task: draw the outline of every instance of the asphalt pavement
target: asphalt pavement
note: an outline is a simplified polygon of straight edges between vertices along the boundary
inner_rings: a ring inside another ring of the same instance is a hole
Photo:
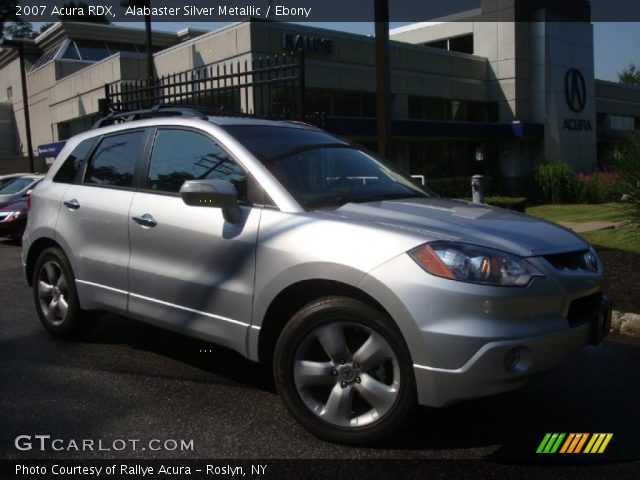
[[[640,458],[640,341],[613,337],[599,346],[585,348],[560,367],[536,378],[520,390],[443,409],[419,408],[410,426],[401,435],[376,448],[352,448],[319,441],[298,426],[285,409],[264,371],[234,352],[168,332],[120,316],[105,315],[100,318],[96,329],[87,340],[71,342],[56,340],[41,327],[32,304],[32,294],[23,281],[20,262],[20,247],[14,243],[0,241],[0,459],[52,458],[279,459],[319,458],[344,459],[485,459],[498,462],[524,461],[533,463],[542,461],[535,449],[547,432],[609,432],[614,434],[604,454],[586,459],[578,454],[574,461],[605,460],[617,462]],[[83,439],[103,440],[102,447],[115,447],[117,440],[140,439],[136,449],[90,451],[39,449],[34,435],[49,435],[60,440],[58,447]],[[192,442],[192,450],[151,450],[149,440]],[[32,449],[16,449],[16,436],[31,435]]]

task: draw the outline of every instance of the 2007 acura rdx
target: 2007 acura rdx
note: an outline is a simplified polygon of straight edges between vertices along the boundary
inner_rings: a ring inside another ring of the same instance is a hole
[[[502,392],[523,385],[531,375],[555,366],[585,345],[599,342],[609,329],[611,304],[602,291],[603,267],[594,250],[578,236],[553,224],[502,209],[439,198],[417,186],[397,169],[344,140],[308,125],[243,118],[207,117],[196,111],[160,109],[131,115],[128,121],[97,128],[69,140],[48,174],[31,194],[31,209],[23,242],[23,263],[41,322],[54,335],[69,337],[91,326],[90,310],[109,310],[232,348],[251,359],[273,365],[276,386],[287,407],[301,424],[321,438],[347,443],[375,442],[400,427],[416,403],[440,407],[464,399]]]

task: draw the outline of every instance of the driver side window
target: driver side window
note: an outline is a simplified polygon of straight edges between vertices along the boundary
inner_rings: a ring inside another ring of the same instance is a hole
[[[219,145],[208,137],[199,133],[187,130],[175,129],[158,129],[151,155],[146,189],[153,191],[173,193],[177,193],[185,180],[208,179],[218,179],[230,181],[237,188],[239,200],[247,200],[247,191],[248,175]]]

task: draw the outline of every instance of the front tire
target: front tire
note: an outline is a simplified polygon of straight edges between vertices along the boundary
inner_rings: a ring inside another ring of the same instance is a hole
[[[95,325],[95,320],[80,308],[75,283],[75,278],[69,262],[64,252],[55,246],[44,250],[39,256],[34,268],[33,279],[33,290],[35,306],[40,320],[47,331],[60,338],[76,338],[88,332]]]
[[[277,343],[274,358],[274,375],[277,389],[293,416],[307,429],[321,439],[346,444],[367,444],[380,442],[399,430],[408,418],[416,404],[416,391],[412,365],[404,339],[391,319],[381,311],[361,301],[349,297],[330,296],[313,301],[296,313],[285,327]]]

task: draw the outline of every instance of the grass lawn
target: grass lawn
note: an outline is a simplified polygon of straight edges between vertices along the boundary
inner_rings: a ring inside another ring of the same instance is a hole
[[[573,204],[551,205],[544,205],[527,208],[526,213],[530,215],[546,219],[555,222],[579,222],[608,221],[615,222],[629,219],[629,206],[625,204],[615,203],[606,203],[604,204]]]
[[[526,210],[527,214],[555,222],[617,222],[630,220],[629,206],[625,204],[613,203],[588,205],[584,204],[546,205],[531,207]],[[580,234],[589,242],[597,246],[627,251],[640,254],[640,227],[635,223],[617,228],[588,232]]]
[[[593,245],[608,248],[632,252],[640,254],[640,228],[636,225],[630,225],[617,228],[582,233],[581,236]]]

